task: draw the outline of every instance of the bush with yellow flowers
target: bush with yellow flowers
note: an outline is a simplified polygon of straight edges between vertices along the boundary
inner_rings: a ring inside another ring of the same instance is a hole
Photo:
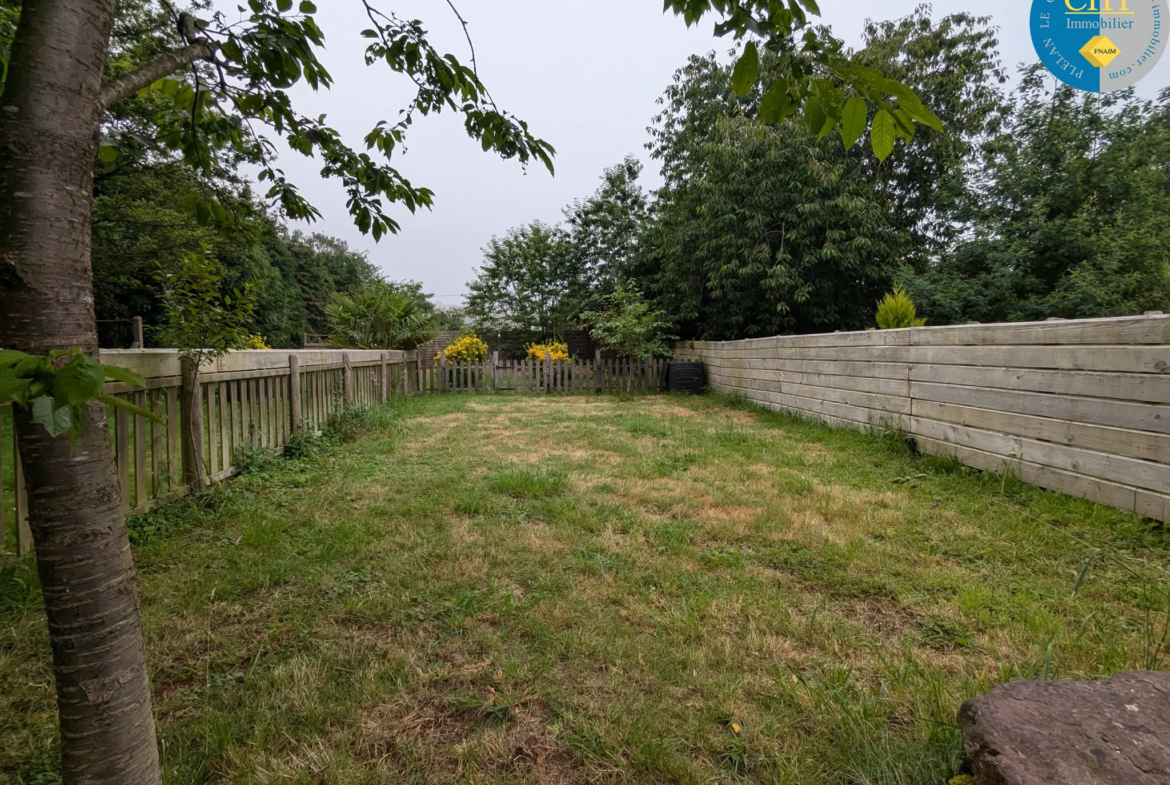
[[[266,343],[266,339],[263,335],[255,334],[249,334],[243,345],[243,349],[256,350],[268,350],[272,348]]]
[[[570,359],[567,344],[563,342],[552,341],[545,343],[535,343],[527,345],[527,358],[531,360],[543,360],[547,351],[553,361]]]
[[[488,345],[473,332],[461,335],[454,339],[445,349],[447,360],[454,361],[476,362],[487,358],[488,352]],[[441,358],[442,352],[435,354],[436,361]]]

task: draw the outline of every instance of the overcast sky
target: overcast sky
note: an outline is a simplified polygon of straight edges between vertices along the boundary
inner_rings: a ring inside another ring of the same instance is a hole
[[[468,138],[457,115],[419,118],[410,132],[407,153],[395,163],[415,183],[435,191],[435,206],[414,215],[400,209],[401,232],[375,243],[353,226],[345,208],[345,194],[336,183],[319,178],[319,163],[285,152],[279,164],[324,216],[312,226],[292,225],[336,236],[369,253],[370,258],[390,279],[416,279],[443,304],[458,305],[489,238],[535,219],[556,223],[565,205],[594,191],[602,171],[630,152],[646,161],[646,185],[653,187],[660,180],[643,147],[657,98],[689,55],[714,50],[724,55],[731,41],[713,38],[711,19],[688,30],[679,18],[661,13],[662,0],[454,0],[469,26],[475,47],[479,74],[500,106],[529,122],[531,130],[557,148],[555,178],[538,163],[525,172],[516,161],[501,161]],[[379,119],[394,121],[410,95],[408,82],[384,66],[365,67],[360,31],[369,26],[359,0],[318,0],[317,22],[326,34],[327,51],[321,57],[336,81],[332,89],[316,94],[304,87],[294,90],[300,112],[311,115],[326,113],[329,121],[354,147]],[[934,18],[961,11],[990,15],[998,27],[1002,58],[1014,73],[1016,63],[1036,60],[1028,32],[1028,2],[946,0],[932,4]],[[856,0],[820,0],[824,21],[850,46],[857,46],[865,18],[895,19],[914,10],[915,0],[891,0],[881,3]],[[422,19],[430,32],[432,44],[467,61],[467,43],[445,0],[381,0],[401,17]],[[1165,58],[1139,86],[1139,92],[1150,97],[1169,81],[1170,58]]]

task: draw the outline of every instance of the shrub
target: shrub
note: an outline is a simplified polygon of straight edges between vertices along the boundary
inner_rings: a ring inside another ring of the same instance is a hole
[[[569,360],[569,354],[567,344],[563,342],[549,341],[544,343],[534,343],[526,346],[527,352],[527,358],[531,360],[543,360],[546,352],[550,354],[552,360]]]
[[[272,348],[267,344],[265,336],[257,334],[249,334],[244,343],[243,348],[253,350],[268,350]]]
[[[451,361],[460,361],[473,362],[486,359],[488,352],[488,346],[475,332],[459,335],[445,349],[447,359]],[[436,360],[442,357],[442,352],[435,355]]]
[[[917,317],[916,308],[910,296],[900,285],[896,285],[892,293],[887,294],[878,304],[876,319],[878,329],[893,329],[926,325],[926,319]]]

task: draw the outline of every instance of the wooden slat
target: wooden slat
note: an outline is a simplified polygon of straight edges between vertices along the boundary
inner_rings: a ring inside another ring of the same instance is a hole
[[[174,387],[167,387],[164,392],[167,406],[167,487],[172,490],[179,486],[178,459],[180,452],[178,432],[178,427],[180,416],[178,409],[178,390]]]
[[[165,463],[164,456],[164,430],[166,426],[158,422],[151,421],[149,426],[151,435],[150,460],[151,464],[151,497],[156,498],[164,494],[166,486],[162,473],[162,467]],[[152,413],[161,418],[165,417],[163,406],[163,392],[153,389],[149,394],[150,405]]]
[[[228,397],[228,391],[231,383],[220,382],[216,384],[219,401],[219,416],[220,434],[219,438],[220,448],[220,467],[222,471],[232,465],[231,430],[231,420],[230,403]]]
[[[123,510],[128,510],[130,506],[130,496],[129,457],[129,419],[127,411],[120,407],[115,407],[115,451],[116,465],[122,499]]]
[[[914,399],[1001,410],[1016,413],[1137,430],[1170,433],[1170,414],[1166,407],[1104,399],[1075,397],[974,387],[911,382],[911,394]]]
[[[1038,369],[1002,368],[953,365],[931,365],[911,365],[910,379],[916,381],[1088,397],[1115,399],[1163,404],[1170,400],[1170,374],[1137,374]]]
[[[1085,319],[1073,320],[918,328],[911,330],[911,343],[915,345],[948,345],[1091,344],[1170,344],[1170,315],[1117,318]]]
[[[133,439],[135,504],[141,504],[146,501],[148,492],[146,419],[140,415],[134,415],[133,422],[134,435]],[[137,406],[144,408],[146,404],[146,392],[139,390],[133,394],[133,403]]]
[[[1136,509],[1137,489],[1069,472],[960,445],[923,437],[917,439],[918,448],[926,453],[956,458],[966,465],[987,471],[999,472],[1009,470],[1026,483],[1131,511]]]
[[[1146,346],[1052,345],[1018,346],[921,346],[911,347],[910,360],[916,364],[965,365],[1022,368],[1037,368],[1134,373],[1164,373],[1170,366],[1170,354],[1164,346]]]
[[[918,418],[934,420],[1061,444],[1073,446],[1166,464],[1170,464],[1170,436],[1146,431],[1137,431],[1079,422],[921,400],[914,400],[912,413]]]
[[[241,435],[240,448],[251,448],[253,439],[251,413],[251,402],[252,396],[250,379],[238,381]]]
[[[241,382],[237,381],[227,381],[230,413],[231,445],[231,460],[228,465],[234,464],[237,456],[242,446],[241,415],[241,393],[240,388]]]
[[[222,403],[218,401],[218,385],[214,383],[209,383],[204,386],[204,397],[207,403],[207,417],[206,422],[207,432],[208,456],[206,466],[209,475],[223,469],[226,465],[219,465],[221,458],[219,446],[219,418],[222,414]],[[142,503],[141,498],[138,503]]]
[[[269,428],[270,424],[270,416],[269,412],[270,406],[269,379],[257,379],[258,395],[258,415],[260,426],[260,446],[266,448],[271,446],[271,436]]]

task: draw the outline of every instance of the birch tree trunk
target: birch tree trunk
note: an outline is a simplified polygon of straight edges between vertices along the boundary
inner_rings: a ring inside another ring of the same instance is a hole
[[[137,586],[103,404],[89,403],[83,437],[71,452],[68,434],[53,438],[20,409],[15,420],[29,504],[29,517],[48,620],[57,691],[65,783],[158,783],[160,774],[137,597]],[[102,111],[102,78],[116,0],[24,0],[0,110],[0,345],[41,355],[57,348],[81,347],[87,354],[97,356],[90,253],[93,171]]]

